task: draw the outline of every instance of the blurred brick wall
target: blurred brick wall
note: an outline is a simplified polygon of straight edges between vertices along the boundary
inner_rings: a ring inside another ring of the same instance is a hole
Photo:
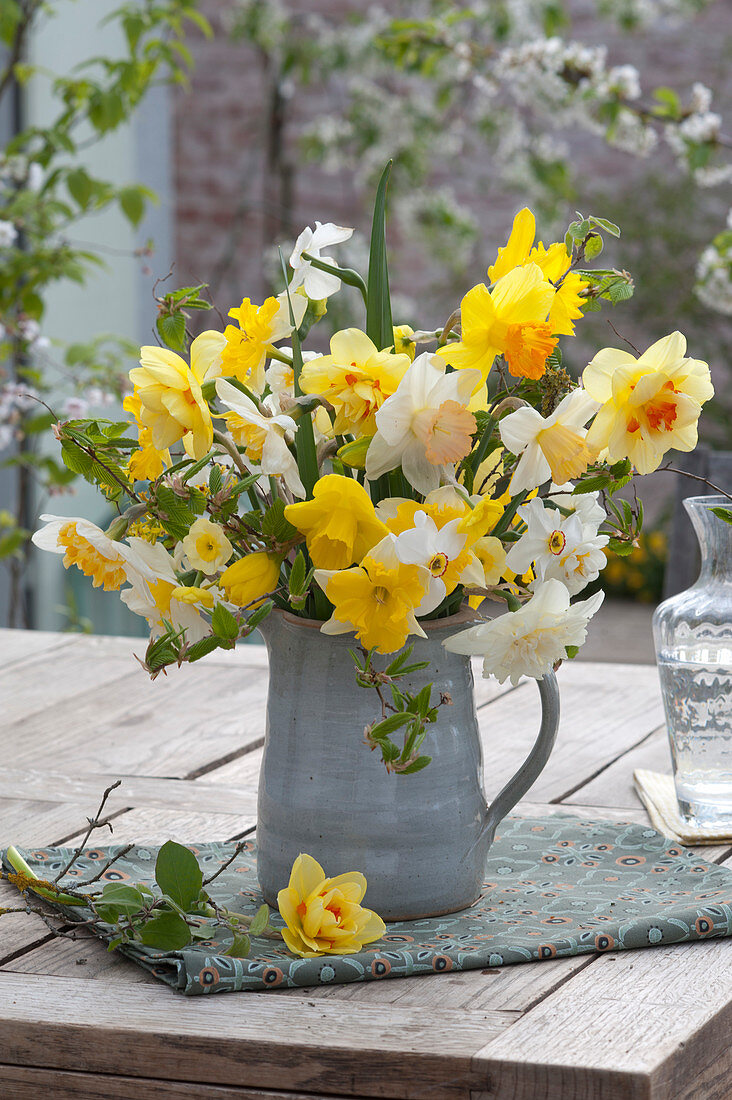
[[[218,305],[224,310],[247,295],[260,300],[265,288],[260,258],[264,239],[291,237],[316,218],[354,225],[360,220],[357,187],[348,177],[328,175],[313,164],[298,168],[294,184],[294,224],[287,226],[280,222],[278,183],[267,176],[267,145],[271,119],[268,82],[256,52],[240,43],[233,45],[227,39],[227,14],[235,7],[231,0],[201,0],[200,7],[212,22],[216,35],[208,41],[194,31],[189,43],[197,60],[190,93],[179,93],[175,103],[176,283],[195,280],[211,282]],[[636,63],[646,88],[667,82],[685,93],[697,79],[708,83],[715,91],[715,108],[725,112],[728,130],[732,125],[732,4],[725,0],[716,3],[690,25],[664,28],[663,32],[624,36],[592,20],[592,0],[576,0],[575,35],[584,42],[609,46],[610,63]],[[503,238],[514,211],[522,204],[520,195],[486,193],[483,181],[488,165],[476,162],[473,166],[461,163],[458,175],[449,181],[479,220],[487,243],[476,257],[476,278],[482,277],[483,260]],[[587,135],[573,140],[579,172],[578,187],[581,196],[584,182],[595,187],[599,181],[631,198],[649,163],[608,147],[600,140]],[[311,87],[301,101],[288,101],[286,158],[296,158],[295,138],[301,118],[311,119],[328,107],[328,99]],[[308,9],[340,19],[361,7],[359,0],[300,0]],[[407,262],[397,266],[395,281],[414,291],[428,277]],[[732,202],[729,187],[724,195],[717,189],[720,215]]]

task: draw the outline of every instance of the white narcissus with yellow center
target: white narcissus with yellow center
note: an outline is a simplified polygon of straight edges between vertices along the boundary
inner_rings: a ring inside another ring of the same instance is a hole
[[[685,357],[686,339],[678,330],[656,342],[638,358],[621,349],[605,348],[596,355],[583,372],[583,383],[587,391],[601,406],[588,435],[588,443],[598,451],[605,453],[611,463],[628,457],[641,475],[656,470],[667,450],[692,451],[697,443],[697,424],[702,405],[714,395],[708,364],[703,361]]]
[[[480,372],[468,369],[445,374],[445,362],[434,354],[426,352],[417,357],[405,373],[394,394],[384,402],[375,417],[377,430],[368,449],[366,460],[366,477],[372,481],[383,474],[400,466],[409,483],[423,496],[437,488],[444,479],[454,472],[454,464],[469,453],[476,428],[475,416],[467,409],[473,391],[481,382]]]
[[[508,678],[515,686],[523,675],[541,680],[566,654],[567,647],[581,646],[585,641],[589,621],[599,608],[604,598],[603,591],[570,606],[570,596],[566,586],[555,579],[535,583],[532,598],[517,611],[503,614],[491,621],[481,623],[446,639],[443,644],[450,652],[483,657],[483,677],[495,676],[501,684]]]
[[[132,612],[146,619],[154,637],[166,632],[165,620],[171,623],[176,630],[185,629],[187,642],[195,642],[211,633],[209,622],[198,612],[198,606],[210,608],[210,593],[218,593],[216,589],[201,590],[180,588],[173,559],[161,543],[151,544],[138,537],[131,537],[129,542],[145,563],[153,579],[131,578],[132,586],[122,591],[120,597]],[[200,598],[194,603],[189,602],[193,593],[200,593]]]
[[[527,406],[518,409],[501,420],[499,426],[499,433],[504,446],[515,455],[520,456],[510,483],[510,490],[513,495],[524,490],[536,489],[551,478],[557,483],[562,483],[583,473],[596,453],[588,443],[587,432],[584,426],[599,407],[599,402],[583,389],[578,387],[565,396],[551,415],[545,418],[534,408]]]
[[[74,564],[87,576],[91,578],[94,587],[101,587],[106,591],[117,590],[127,581],[137,576],[153,579],[153,574],[144,560],[134,548],[112,538],[89,520],[78,517],[63,517],[44,514],[39,518],[47,525],[33,533],[32,542],[41,549],[64,555],[63,562],[65,569]]]
[[[264,415],[248,397],[223,378],[216,381],[216,390],[219,401],[255,430],[256,442],[256,455],[249,467],[258,465],[264,475],[282,478],[292,495],[304,500],[306,492],[301,480],[296,461],[287,444],[287,432],[294,433],[297,426],[293,418],[285,414]]]
[[[197,460],[204,457],[212,447],[213,429],[210,411],[202,393],[203,382],[217,376],[221,369],[221,355],[226,343],[225,336],[212,330],[203,333],[192,342],[190,349],[190,368],[183,358],[169,349],[153,346],[141,347],[140,367],[131,369],[129,375],[141,404],[139,416],[142,424],[151,430],[153,446],[160,452],[182,439],[187,455]]]
[[[458,584],[482,586],[484,582],[484,571],[478,559],[467,546],[468,540],[466,532],[458,530],[461,520],[454,519],[438,528],[433,518],[419,510],[414,517],[414,526],[395,537],[394,548],[399,559],[405,564],[424,566],[430,577],[428,589],[422,601],[415,611],[415,615],[425,615],[433,611]]]
[[[596,526],[590,523],[585,524],[577,512],[565,517],[558,509],[544,506],[542,499],[536,498],[518,509],[518,514],[528,528],[507,552],[506,564],[519,575],[525,573],[533,563],[538,576],[542,580],[553,578],[561,581],[573,596],[598,576],[607,561],[603,549],[610,539],[605,535],[598,535]],[[600,509],[603,519],[606,514]]]
[[[232,555],[233,547],[222,527],[202,515],[192,524],[187,536],[182,541],[182,548],[192,569],[211,575],[220,571]]]

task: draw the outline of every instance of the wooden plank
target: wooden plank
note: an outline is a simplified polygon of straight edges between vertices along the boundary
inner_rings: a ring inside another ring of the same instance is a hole
[[[153,683],[135,672],[99,687],[94,669],[84,671],[87,683],[92,679],[93,687],[64,699],[19,719],[5,729],[3,737],[13,748],[12,758],[15,768],[37,769],[40,759],[52,758],[55,770],[70,773],[83,772],[184,777],[207,770],[217,763],[260,742],[264,732],[264,702],[261,689],[261,674],[251,669],[210,668],[203,681],[196,666],[184,667]],[[27,683],[17,705],[22,709],[38,690],[37,683]],[[99,672],[104,675],[109,665],[102,660]],[[72,673],[77,679],[81,674],[77,667]]]
[[[483,1085],[482,1067],[471,1069],[471,1054],[513,1022],[516,1014],[504,1012],[456,1012],[434,1009],[427,1018],[422,1010],[351,1005],[345,1018],[340,1005],[288,1002],[267,994],[184,999],[165,987],[106,985],[99,982],[23,974],[0,973],[0,1031],[4,1061],[10,1064],[148,1078],[152,1065],[162,1079],[310,1092],[342,1091],[348,1095],[411,1098],[465,1098],[467,1090]]]
[[[6,628],[0,628],[0,670],[3,670],[42,653],[48,654],[52,651],[57,651],[72,644],[77,636],[70,634],[63,634],[55,632],[29,630]]]
[[[45,1094],[56,1100],[139,1100],[143,1097],[147,1100],[222,1100],[325,1100],[325,1093],[299,1093],[242,1088],[231,1086],[211,1086],[195,1082],[169,1082],[158,1079],[124,1077],[117,1075],[51,1071],[29,1067],[18,1067],[0,1063],[0,1081],[9,1091],[4,1094],[8,1100],[36,1100]],[[329,1093],[326,1100],[345,1100],[344,1096]]]
[[[668,738],[665,725],[656,729],[638,745],[617,759],[598,775],[573,793],[565,800],[565,804],[634,807],[640,804],[633,785],[633,771],[638,767],[660,772],[671,772],[671,764]]]
[[[122,779],[121,786],[112,792],[107,801],[107,809],[112,810],[129,807],[183,808],[187,810],[225,812],[228,805],[238,807],[231,812],[256,812],[256,784],[228,787],[219,783],[128,775],[118,773],[80,773],[72,775],[61,772],[11,768],[3,768],[0,772],[0,798],[14,799],[21,791],[25,799],[39,799],[48,804],[70,802],[87,805],[89,813],[98,804],[104,790],[118,779]]]
[[[653,668],[639,665],[604,666],[568,662],[560,668],[558,676],[561,694],[561,724],[556,746],[546,768],[531,788],[530,799],[539,802],[560,801],[622,753],[637,744],[662,723],[662,706],[657,677]],[[536,686],[527,684],[496,700],[478,713],[484,750],[486,792],[491,796],[505,783],[528,753],[538,731],[540,710]],[[613,733],[607,734],[609,722]]]
[[[678,1100],[677,1084],[683,1085],[685,1096],[707,1095],[689,1090],[696,1074],[717,1061],[717,1074],[729,1091],[717,1095],[732,1095],[732,1063],[727,1036],[732,1017],[730,986],[732,979],[732,941],[727,939],[600,956],[562,987],[531,1009],[512,1027],[487,1043],[476,1055],[474,1065],[481,1068],[491,1082],[484,1095],[494,1100],[559,1100],[570,1095],[609,1100]],[[700,1060],[690,1057],[690,1045],[696,1050]]]

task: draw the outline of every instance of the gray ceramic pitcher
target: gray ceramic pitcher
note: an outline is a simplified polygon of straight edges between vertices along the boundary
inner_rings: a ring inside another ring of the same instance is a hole
[[[412,775],[387,774],[378,751],[371,752],[363,742],[364,728],[381,713],[375,691],[357,686],[349,649],[354,647],[353,635],[327,636],[319,632],[320,624],[275,611],[261,626],[268,647],[270,671],[266,735],[259,790],[257,838],[259,882],[268,904],[275,905],[278,891],[287,885],[292,864],[301,851],[319,860],[329,878],[349,870],[361,870],[369,883],[364,904],[388,920],[411,919],[461,910],[476,900],[483,888],[485,859],[499,821],[514,807],[544,768],[554,743],[559,721],[559,693],[553,673],[538,682],[542,708],[541,730],[530,755],[488,808],[482,789],[482,752],[473,698],[473,680],[469,657],[447,652],[440,643],[472,620],[468,613],[426,624],[428,639],[415,638],[414,660],[430,660],[430,666],[399,683],[413,692],[430,682],[451,696],[454,705],[440,707],[438,721],[429,727],[421,752],[432,757],[430,766]],[[491,739],[511,741],[511,726],[492,730]]]

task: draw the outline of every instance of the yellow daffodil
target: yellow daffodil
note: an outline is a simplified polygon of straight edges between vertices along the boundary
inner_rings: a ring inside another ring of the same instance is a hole
[[[276,555],[265,551],[256,551],[245,556],[228,567],[222,574],[218,582],[230,602],[240,607],[257,607],[268,593],[276,589],[279,581],[280,569],[282,559]]]
[[[511,270],[498,280],[492,290],[480,283],[469,291],[461,301],[461,338],[459,342],[445,345],[436,352],[455,368],[476,368],[485,380],[497,355],[503,354],[513,375],[537,379],[544,373],[546,360],[558,342],[547,319],[556,292],[536,264],[532,263]]]
[[[394,351],[399,354],[406,354],[413,362],[415,357],[416,347],[414,339],[414,330],[408,325],[401,325],[393,327],[394,345]]]
[[[289,305],[286,292],[276,297],[270,297],[260,306],[253,304],[249,298],[243,299],[240,307],[231,309],[228,314],[237,321],[239,327],[227,325],[224,332],[225,344],[222,355],[222,374],[233,376],[246,385],[257,395],[261,394],[265,385],[265,365],[267,356],[273,344],[291,334],[293,329],[290,319]],[[296,325],[300,326],[307,307],[307,299],[301,294],[292,293],[290,297]]]
[[[123,409],[132,414],[137,424],[139,449],[131,453],[128,464],[128,472],[132,481],[154,480],[171,464],[170,454],[167,448],[159,452],[153,443],[152,431],[143,424],[141,418],[141,412],[142,404],[136,388],[132,395],[127,395],[123,401]]]
[[[208,610],[212,610],[214,605],[214,593],[209,590],[196,586],[176,586],[171,593],[171,598],[193,606],[200,605]]]
[[[334,570],[343,569],[355,562],[359,562],[368,551],[388,533],[386,526],[377,518],[374,507],[367,492],[355,479],[337,474],[328,474],[318,480],[315,486],[312,500],[288,505],[285,509],[285,518],[306,537],[307,547],[313,562],[318,568]]]
[[[368,883],[361,872],[349,872],[327,879],[321,865],[312,857],[301,853],[294,862],[288,886],[278,893],[277,904],[286,926],[282,931],[284,942],[290,951],[306,959],[326,954],[351,954],[360,951],[364,945],[380,938],[386,931],[385,924],[376,913],[360,906]]]
[[[702,405],[714,395],[708,363],[686,357],[686,338],[677,331],[652,344],[638,359],[624,350],[609,348],[599,351],[582,374],[586,391],[602,405],[588,433],[587,442],[599,451],[607,451],[608,461],[613,462],[628,457],[641,475],[656,470],[668,449],[691,451],[697,444],[697,424]]]
[[[582,316],[582,306],[584,301],[581,292],[590,284],[574,272],[569,271],[571,260],[564,243],[553,243],[547,249],[541,241],[534,247],[536,228],[534,215],[527,207],[517,214],[506,246],[499,249],[496,262],[488,268],[488,280],[493,283],[517,267],[532,263],[537,265],[552,284],[561,283],[552,302],[547,320],[554,335],[569,335],[574,333],[574,321]]]
[[[310,360],[304,364],[300,379],[300,386],[304,393],[321,395],[332,405],[336,413],[334,427],[337,434],[351,433],[359,435],[376,433],[375,414],[389,396],[395,393],[400,381],[410,364],[409,355],[379,350],[364,332],[354,328],[336,332],[330,342],[331,354]]]
[[[39,548],[63,555],[63,565],[67,569],[73,564],[92,580],[93,586],[108,591],[117,590],[133,576],[143,576],[152,579],[152,574],[134,548],[113,539],[96,525],[85,519],[77,517],[62,517],[44,514],[39,518],[47,525],[33,534],[32,541]]]
[[[510,486],[512,495],[527,489],[536,489],[551,477],[558,486],[583,473],[598,451],[592,447],[584,426],[598,408],[598,402],[587,391],[578,387],[568,394],[549,417],[544,417],[534,408],[526,405],[500,420],[499,432],[505,447],[520,458],[514,471]]]
[[[181,544],[192,569],[198,570],[208,575],[218,572],[232,556],[233,548],[222,527],[201,515],[191,526],[187,536],[183,540]]]
[[[201,391],[201,385],[221,372],[221,354],[225,341],[220,333],[209,331],[203,333],[192,342],[190,350],[191,363],[190,368],[180,356],[165,348],[146,346],[141,349],[140,367],[130,371],[129,375],[140,401],[140,420],[152,433],[152,442],[157,451],[163,451],[181,438],[187,454],[194,459],[201,459],[210,450],[213,440],[213,429],[210,411]]]
[[[425,636],[415,617],[415,609],[419,608],[429,588],[430,574],[425,567],[401,563],[396,553],[394,536],[388,534],[356,567],[338,571],[316,569],[314,577],[334,607],[333,615],[320,629],[327,634],[339,634],[353,631],[363,647],[386,655],[402,648],[408,635],[412,633]]]

